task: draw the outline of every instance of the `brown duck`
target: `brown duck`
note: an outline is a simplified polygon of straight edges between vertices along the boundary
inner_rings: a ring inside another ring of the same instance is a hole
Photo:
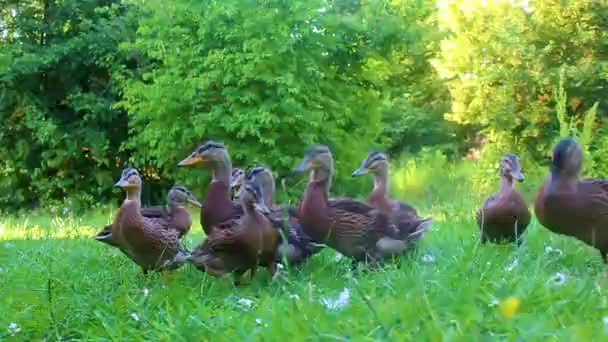
[[[247,181],[242,188],[240,199],[244,214],[240,217],[229,222],[225,222],[221,228],[213,229],[211,233],[203,243],[193,251],[189,261],[199,269],[203,270],[215,276],[220,276],[230,273],[235,273],[235,283],[239,284],[242,276],[246,271],[251,270],[251,279],[254,275],[259,264],[267,267],[272,275],[276,274],[275,256],[279,241],[279,232],[267,217],[269,211],[261,201],[262,195],[257,184]]]
[[[200,208],[201,205],[188,189],[182,185],[176,185],[170,189],[167,198],[167,203],[166,207],[159,206],[151,207],[141,208],[141,215],[150,219],[161,219],[169,223],[165,225],[167,229],[173,229],[178,231],[180,239],[189,232],[192,223],[190,214],[186,208],[187,204]],[[103,230],[94,237],[99,241],[116,247],[116,245],[112,238],[112,224],[105,226]]]
[[[376,209],[366,204],[346,198],[328,201],[329,193],[333,171],[333,157],[328,147],[324,145],[314,145],[308,148],[301,163],[296,167],[295,171],[300,172],[310,170],[310,178],[303,195],[298,211],[298,217],[304,231],[315,242],[324,244],[353,259],[353,268],[360,261],[370,260],[375,264],[386,258],[400,254],[408,249],[410,242],[406,239],[400,238],[398,229],[390,223],[390,218]]]
[[[403,202],[389,199],[388,195],[389,178],[389,167],[388,158],[384,152],[371,152],[362,163],[360,167],[352,173],[353,177],[361,176],[369,173],[373,174],[374,183],[373,188],[368,200],[369,205],[379,210],[390,217],[391,223],[395,224],[399,231],[402,238],[410,237],[410,241],[420,239],[432,223],[432,219],[419,217],[415,208]]]
[[[210,169],[212,174],[212,180],[208,187],[206,196],[203,202],[201,211],[200,222],[206,235],[209,235],[214,228],[222,225],[222,223],[239,217],[243,214],[243,210],[238,202],[232,201],[230,191],[232,166],[229,154],[227,149],[222,143],[211,141],[207,141],[196,149],[187,157],[178,164],[178,166],[188,166],[201,165],[205,168]]]
[[[127,195],[116,216],[111,228],[111,242],[143,269],[145,275],[149,270],[160,271],[174,269],[182,265],[186,260],[189,254],[181,244],[178,230],[168,228],[169,222],[162,218],[146,218],[141,213],[140,191],[142,182],[138,171],[133,168],[127,168],[123,170],[121,178],[115,185],[124,189]]]
[[[529,224],[531,217],[528,207],[524,199],[515,189],[514,180],[524,182],[524,176],[522,172],[518,156],[512,153],[505,153],[500,163],[500,175],[501,179],[499,192],[488,197],[476,214],[476,220],[480,230],[480,237],[482,244],[488,241],[495,242],[517,242],[518,246],[521,242],[521,237]]]
[[[605,262],[608,251],[608,179],[579,179],[583,162],[583,155],[581,146],[573,138],[564,138],[559,141],[554,148],[550,174],[538,192],[535,204],[535,212],[538,219],[543,226],[556,233],[576,238],[599,250]]]
[[[274,201],[275,181],[272,172],[269,168],[262,166],[256,166],[248,169],[245,175],[246,181],[255,183],[259,185],[263,200],[263,204],[270,210],[270,215],[268,216],[275,226],[283,232],[276,259],[280,264],[286,260],[288,264],[293,265],[301,264],[313,255],[319,252],[324,246],[314,243],[303,231],[297,218],[294,214],[297,211],[285,205],[275,205]]]

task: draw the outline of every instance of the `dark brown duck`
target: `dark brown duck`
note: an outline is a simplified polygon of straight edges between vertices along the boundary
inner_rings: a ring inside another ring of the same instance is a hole
[[[389,188],[389,167],[388,158],[384,152],[371,152],[362,163],[360,167],[352,173],[353,177],[361,176],[370,173],[373,175],[373,188],[368,200],[369,205],[379,210],[390,217],[392,223],[396,225],[402,238],[411,237],[411,242],[421,238],[433,221],[429,218],[423,218],[419,216],[416,209],[410,205],[400,201],[388,198]]]
[[[514,179],[520,182],[524,182],[524,176],[522,172],[518,156],[512,153],[506,153],[501,160],[499,169],[500,175],[500,188],[499,192],[488,197],[476,214],[476,219],[480,232],[480,237],[482,244],[488,241],[495,242],[515,242],[519,245],[521,241],[521,237],[529,224],[531,217],[528,207],[524,199],[521,195],[515,188]]]
[[[211,170],[212,176],[212,180],[208,187],[201,212],[200,222],[206,234],[209,235],[214,228],[219,226],[224,222],[231,220],[238,217],[243,214],[241,206],[236,202],[232,201],[230,192],[232,165],[227,149],[222,143],[211,141],[207,141],[196,149],[187,157],[178,164],[178,166],[188,166],[201,165],[205,168]]]
[[[608,179],[579,179],[583,162],[583,154],[581,146],[573,138],[564,138],[557,143],[554,148],[550,174],[536,196],[535,212],[541,224],[555,233],[576,238],[599,250],[605,262],[608,252]]]

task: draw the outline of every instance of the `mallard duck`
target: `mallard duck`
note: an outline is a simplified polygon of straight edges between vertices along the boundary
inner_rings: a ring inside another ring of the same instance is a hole
[[[275,181],[271,170],[263,166],[256,166],[248,169],[245,176],[246,182],[253,182],[259,185],[263,198],[262,202],[270,211],[269,218],[277,228],[283,230],[286,240],[284,241],[282,237],[278,251],[276,261],[280,263],[285,260],[291,265],[296,265],[303,262],[321,250],[324,246],[315,243],[303,232],[301,227],[295,214],[295,210],[289,210],[293,206],[277,205],[274,204]]]
[[[126,191],[126,198],[118,211],[111,228],[112,243],[142,268],[143,272],[147,274],[149,270],[160,271],[174,269],[182,265],[186,260],[189,254],[181,244],[178,231],[174,229],[169,229],[170,222],[163,218],[152,218],[144,217],[141,213],[141,202],[140,197],[142,181],[138,171],[133,168],[127,168],[123,170],[120,180],[114,186],[122,188]]]
[[[188,204],[200,208],[201,205],[189,190],[182,185],[175,185],[170,190],[167,196],[167,207],[159,206],[141,208],[140,213],[145,217],[150,219],[161,218],[169,223],[166,225],[162,225],[169,229],[177,230],[180,238],[189,232],[191,225],[191,216],[186,207]],[[117,246],[112,237],[112,224],[105,226],[103,230],[94,237],[99,241],[113,246]]]
[[[198,269],[203,270],[215,276],[220,276],[230,273],[235,273],[235,283],[239,285],[242,274],[250,270],[252,279],[259,265],[267,266],[272,275],[276,275],[276,267],[275,256],[279,240],[279,232],[267,217],[269,210],[261,201],[262,195],[258,185],[252,182],[246,182],[242,188],[240,199],[244,214],[237,219],[224,223],[222,229],[214,229],[204,242],[194,250],[189,259]]]
[[[315,243],[322,243],[353,259],[353,268],[360,261],[369,260],[376,263],[385,258],[403,253],[409,247],[410,241],[399,237],[398,229],[390,222],[390,218],[378,210],[366,204],[350,199],[345,198],[328,201],[329,192],[334,168],[332,153],[326,145],[313,145],[308,148],[302,161],[296,168],[296,172],[310,171],[310,179],[302,197],[297,216],[304,231]]]
[[[212,173],[212,179],[203,202],[203,207],[201,211],[200,222],[206,235],[209,235],[214,228],[221,225],[224,222],[237,218],[244,213],[239,203],[230,199],[230,192],[232,165],[227,149],[223,144],[213,141],[207,141],[194,150],[191,154],[180,162],[177,166],[188,166],[201,165],[205,168],[210,169]]]
[[[238,200],[240,191],[241,190],[241,186],[245,177],[245,172],[243,169],[239,168],[233,168],[231,174],[230,186],[231,190],[231,198],[234,202],[234,200]]]
[[[432,219],[419,217],[415,208],[401,201],[389,199],[388,194],[388,184],[389,167],[388,158],[384,152],[373,152],[368,154],[367,158],[362,162],[361,166],[352,173],[353,177],[361,176],[372,172],[374,179],[374,185],[368,200],[369,205],[379,210],[390,217],[392,223],[396,225],[402,238],[409,237],[412,239],[419,239],[432,223]]]
[[[556,233],[576,238],[599,250],[605,263],[608,252],[608,179],[579,179],[583,162],[583,155],[581,146],[572,138],[563,138],[554,146],[550,173],[537,195],[535,203],[535,212],[539,221],[543,226]]]
[[[477,212],[476,217],[477,223],[480,229],[480,238],[482,243],[488,241],[497,242],[504,241],[521,243],[521,237],[530,222],[531,216],[524,198],[515,190],[514,181],[524,182],[524,176],[522,172],[518,156],[512,153],[505,153],[500,163],[500,175],[501,179],[499,192],[488,197]]]

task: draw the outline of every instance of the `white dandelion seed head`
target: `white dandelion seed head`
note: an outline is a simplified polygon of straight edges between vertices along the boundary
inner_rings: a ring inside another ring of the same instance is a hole
[[[13,322],[11,322],[8,326],[8,331],[11,336],[14,336],[20,332],[21,332],[21,328],[19,327],[17,323]]]
[[[344,288],[337,298],[322,297],[321,301],[322,303],[327,309],[332,310],[338,310],[343,308],[349,303],[350,299],[350,291],[348,288]]]
[[[565,273],[561,272],[556,272],[550,280],[550,283],[555,286],[561,286],[565,284],[567,279],[567,277]]]
[[[148,296],[150,291],[149,290],[148,288],[144,288],[142,292],[143,292],[144,297],[147,297]]]
[[[519,261],[518,259],[514,259],[512,263],[505,268],[506,271],[510,272],[512,271],[519,266]]]
[[[133,312],[130,315],[133,320],[136,321],[140,321],[140,318],[137,313]]]
[[[250,309],[253,305],[254,304],[253,300],[246,298],[241,298],[236,302],[244,308],[246,309]]]
[[[423,262],[427,263],[431,263],[435,262],[436,259],[435,258],[432,254],[424,254],[421,259]]]
[[[546,246],[544,250],[544,253],[548,255],[553,254],[558,254],[556,255],[561,256],[563,255],[563,251],[557,248],[554,248],[550,246]]]

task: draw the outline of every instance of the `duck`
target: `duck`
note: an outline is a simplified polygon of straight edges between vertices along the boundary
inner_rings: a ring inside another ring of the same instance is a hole
[[[480,240],[482,243],[491,242],[516,242],[518,246],[521,244],[521,238],[531,220],[531,215],[525,200],[520,193],[516,191],[514,181],[523,182],[525,178],[522,172],[519,158],[516,154],[508,152],[504,154],[500,162],[499,172],[500,176],[500,188],[499,192],[487,197],[477,212],[476,217],[477,224],[480,230]]]
[[[228,150],[224,144],[215,141],[209,140],[200,145],[189,155],[178,163],[178,167],[191,167],[200,164],[203,168],[211,170],[212,178],[203,201],[200,217],[200,222],[206,235],[209,236],[213,230],[218,227],[223,227],[222,223],[236,219],[243,214],[243,210],[238,201],[232,200],[230,192],[231,184],[232,165]]]
[[[388,197],[389,189],[389,164],[387,155],[383,152],[376,151],[368,154],[366,158],[362,162],[360,167],[351,173],[351,177],[359,177],[371,173],[373,176],[373,188],[367,202],[370,206],[379,210],[390,217],[392,223],[396,225],[402,238],[410,237],[410,239],[420,239],[428,229],[432,223],[432,218],[423,218],[419,216],[417,210],[412,206],[401,201],[393,200]]]
[[[327,145],[315,144],[307,148],[301,161],[294,171],[299,172],[309,171],[309,181],[305,189],[300,202],[297,216],[304,231],[314,242],[324,244],[345,256],[351,258],[353,270],[361,262],[368,262],[373,266],[378,266],[384,259],[402,254],[409,248],[410,242],[408,238],[400,238],[398,228],[390,222],[390,218],[379,210],[361,202],[348,198],[343,198],[328,200],[331,187],[334,168],[333,156]]]
[[[186,262],[190,254],[182,245],[179,236],[178,229],[169,229],[170,221],[164,217],[152,218],[143,216],[141,212],[141,192],[142,180],[138,171],[134,168],[124,168],[119,181],[114,185],[126,191],[126,197],[116,215],[111,227],[111,235],[112,245],[118,248],[141,268],[145,276],[150,271],[164,271],[178,268]],[[95,237],[100,241],[100,237]]]
[[[276,275],[277,269],[275,258],[279,242],[279,233],[268,217],[270,210],[262,203],[262,195],[259,185],[253,182],[246,182],[242,187],[240,201],[243,211],[243,215],[224,224],[223,229],[213,229],[204,242],[196,248],[188,259],[195,267],[217,277],[231,273],[235,275],[234,285],[239,285],[243,274],[249,270],[252,280],[256,272],[258,266],[266,266],[273,277]]]
[[[245,177],[245,172],[243,169],[239,168],[233,168],[231,174],[230,184],[231,192],[231,199],[234,201],[238,200],[241,188],[241,186]]]
[[[274,205],[275,180],[272,171],[267,167],[258,165],[248,168],[245,174],[244,180],[259,184],[262,196],[262,202],[270,211],[269,220],[282,232],[280,244],[276,258],[277,263],[284,263],[285,261],[290,265],[300,265],[309,258],[323,249],[323,245],[312,242],[310,238],[303,232],[295,213],[294,207],[286,205]]]
[[[186,187],[177,183],[169,191],[167,197],[167,203],[166,207],[160,206],[141,208],[140,213],[145,217],[150,219],[159,218],[169,223],[162,225],[168,229],[173,229],[178,231],[180,239],[187,234],[190,230],[192,222],[190,212],[185,208],[188,204],[198,208],[203,206]],[[112,223],[105,226],[103,230],[96,235],[95,239],[99,241],[117,247],[112,237]]]
[[[583,153],[581,145],[572,137],[566,137],[559,140],[554,147],[550,168],[550,172],[537,194],[534,209],[539,222],[546,228],[555,233],[575,238],[594,248],[599,251],[605,264],[608,251],[608,179],[602,178],[592,178],[580,179],[580,175],[583,165]]]

